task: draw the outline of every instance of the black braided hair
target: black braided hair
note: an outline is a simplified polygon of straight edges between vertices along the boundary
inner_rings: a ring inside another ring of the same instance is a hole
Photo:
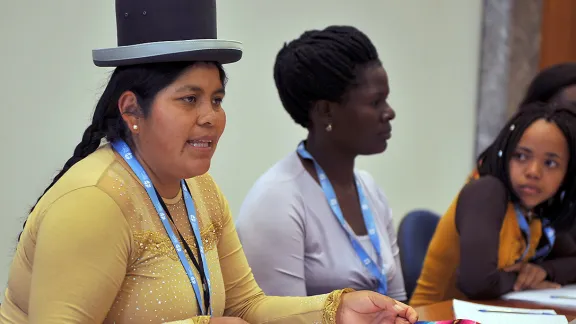
[[[98,149],[103,139],[111,142],[117,139],[122,139],[131,145],[130,133],[119,112],[118,101],[123,92],[130,91],[135,93],[144,119],[149,115],[151,104],[157,93],[169,85],[177,79],[183,71],[196,62],[177,62],[170,63],[135,65],[116,68],[112,74],[108,83],[96,106],[91,123],[85,130],[81,141],[76,147],[71,158],[67,160],[63,167],[31,208],[30,214],[45,193],[74,165]],[[226,82],[226,74],[220,64],[212,63],[217,66],[223,86]]]
[[[531,103],[542,102],[548,102],[561,92],[565,88],[572,85],[576,85],[576,62],[566,62],[564,63],[556,64],[544,69],[537,74],[528,87],[524,98],[521,103],[520,108],[525,107]]]
[[[309,110],[315,101],[324,100],[335,102],[340,102],[348,90],[356,84],[359,69],[369,64],[381,64],[376,49],[368,37],[356,28],[349,26],[330,26],[322,30],[310,30],[305,32],[297,39],[285,44],[277,55],[274,67],[274,79],[282,104],[294,121],[305,128],[309,126]]]
[[[548,218],[556,229],[561,231],[570,229],[574,222],[576,195],[576,108],[573,103],[535,103],[524,106],[509,120],[492,144],[480,155],[477,161],[477,166],[480,176],[490,175],[496,177],[506,185],[512,202],[518,202],[519,198],[513,192],[509,174],[509,163],[525,130],[536,121],[542,119],[556,124],[566,139],[569,151],[569,161],[566,174],[559,189],[550,201],[543,202],[535,208],[537,214]]]

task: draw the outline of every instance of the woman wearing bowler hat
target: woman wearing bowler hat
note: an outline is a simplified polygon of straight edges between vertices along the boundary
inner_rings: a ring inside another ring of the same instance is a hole
[[[94,50],[93,59],[97,66],[116,67],[96,107],[92,120],[70,158],[34,206],[24,226],[11,267],[8,284],[0,311],[1,323],[372,323],[408,323],[417,320],[414,310],[385,296],[372,292],[356,292],[346,289],[318,296],[298,298],[266,296],[255,282],[238,239],[226,200],[208,173],[211,159],[226,123],[226,116],[222,108],[226,79],[221,65],[241,60],[241,43],[216,39],[216,0],[116,0],[118,48]]]

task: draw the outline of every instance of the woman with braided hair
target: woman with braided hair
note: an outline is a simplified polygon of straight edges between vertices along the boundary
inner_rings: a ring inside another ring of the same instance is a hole
[[[295,298],[266,296],[255,282],[239,241],[225,197],[208,173],[212,157],[227,120],[222,105],[225,92],[226,77],[222,65],[239,61],[243,52],[239,42],[216,39],[215,0],[116,0],[116,15],[118,30],[118,48],[94,50],[93,57],[96,66],[116,67],[95,109],[91,125],[86,130],[73,155],[33,208],[23,229],[11,267],[4,301],[0,308],[0,323],[22,323],[204,323],[222,324],[229,323],[414,323],[418,317],[413,309],[388,297],[371,291],[335,290],[322,295]]]
[[[573,226],[575,214],[574,203],[576,199],[576,110],[573,103],[562,101],[554,101],[547,103],[534,103],[523,106],[508,122],[491,145],[477,159],[478,175],[466,184],[440,221],[430,244],[418,284],[410,302],[414,307],[456,298],[493,299],[512,291],[531,289],[555,288],[565,284],[576,282],[576,254],[563,252],[574,242],[566,242],[564,234]]]
[[[392,216],[386,197],[374,179],[365,171],[354,169],[356,156],[380,154],[385,151],[391,136],[391,122],[395,117],[395,113],[388,103],[389,89],[388,76],[380,61],[376,48],[365,34],[352,26],[330,26],[324,29],[308,31],[282,48],[277,56],[274,68],[274,77],[283,107],[294,121],[308,131],[308,137],[298,145],[295,151],[277,163],[257,180],[243,203],[237,222],[238,232],[256,280],[265,292],[274,295],[297,296],[312,295],[346,287],[377,291],[399,300],[405,300],[406,296]]]

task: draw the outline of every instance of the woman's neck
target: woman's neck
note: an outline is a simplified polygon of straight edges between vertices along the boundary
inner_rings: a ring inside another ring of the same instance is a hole
[[[310,133],[305,143],[307,151],[313,156],[316,161],[322,168],[333,185],[343,186],[347,186],[355,183],[354,172],[354,167],[355,155],[347,154],[328,141],[319,139],[311,134]]]
[[[525,206],[525,205],[521,203],[520,205],[520,209],[524,215],[525,218],[529,221],[531,221],[534,217],[536,215],[533,208],[529,208]]]
[[[157,172],[153,171],[153,170],[142,156],[136,151],[136,156],[138,160],[146,172],[155,188],[157,190],[161,197],[169,199],[176,197],[180,191],[180,179],[175,179],[167,176],[163,176]]]

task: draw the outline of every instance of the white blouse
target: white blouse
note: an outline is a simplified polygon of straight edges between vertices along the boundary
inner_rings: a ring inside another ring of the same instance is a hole
[[[333,290],[350,287],[359,290],[378,290],[378,281],[363,264],[353,248],[346,233],[334,215],[320,186],[304,168],[295,151],[277,163],[258,179],[243,202],[237,221],[237,230],[248,260],[256,280],[266,294],[282,296],[302,296],[328,293]],[[398,300],[407,300],[400,263],[396,235],[388,202],[382,191],[367,172],[359,170],[355,172],[366,196],[373,214],[381,244],[381,259],[387,275],[388,289],[387,295]],[[367,234],[358,238],[363,247],[373,260],[379,260]]]

